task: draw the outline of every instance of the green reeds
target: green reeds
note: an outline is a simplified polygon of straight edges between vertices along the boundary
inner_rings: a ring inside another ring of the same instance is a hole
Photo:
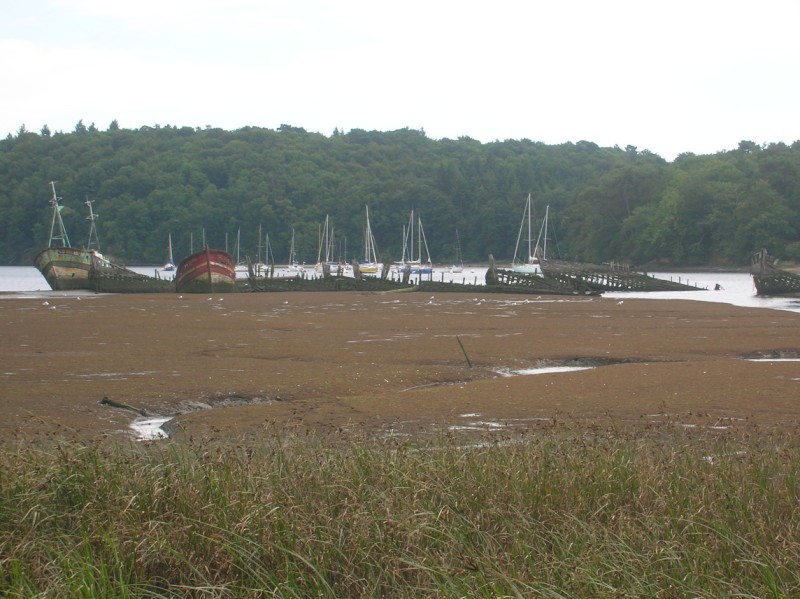
[[[449,436],[426,444],[360,439],[332,444],[315,437],[291,438],[270,431],[259,445],[182,446],[169,442],[113,448],[75,443],[54,448],[4,447],[0,456],[0,595],[16,597],[339,597],[689,597],[791,597],[800,595],[800,511],[797,503],[800,448],[794,435],[688,438],[683,434],[634,435],[555,430],[523,438],[485,439],[479,445]]]

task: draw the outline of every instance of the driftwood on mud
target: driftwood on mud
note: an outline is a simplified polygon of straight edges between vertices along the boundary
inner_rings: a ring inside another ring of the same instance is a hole
[[[124,403],[118,402],[107,397],[103,397],[100,401],[100,405],[131,411],[135,412],[144,417],[148,417],[153,416],[145,410],[134,407]]]

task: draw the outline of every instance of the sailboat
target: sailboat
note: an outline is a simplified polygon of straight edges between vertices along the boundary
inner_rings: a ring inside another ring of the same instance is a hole
[[[339,271],[339,263],[333,260],[333,252],[335,247],[333,226],[329,223],[329,215],[326,215],[323,227],[319,236],[318,258],[314,269],[316,273],[320,274],[326,271],[330,274],[337,274]]]
[[[379,264],[377,254],[375,247],[375,242],[370,223],[369,216],[368,206],[366,206],[366,221],[364,239],[364,256],[359,265],[359,271],[363,274],[377,274],[380,270],[381,265]]]
[[[455,274],[463,272],[463,259],[460,244],[460,240],[457,228],[456,231],[456,261],[452,264],[450,268],[450,272]]]
[[[264,246],[261,245],[262,235],[262,226],[260,222],[259,227],[257,250],[256,263],[252,265],[252,274],[257,277],[261,276],[265,276],[268,270],[269,258],[269,244],[268,233],[266,236]],[[262,262],[261,258],[261,248],[264,247],[264,259]]]
[[[242,262],[240,258],[240,235],[241,231],[240,228],[237,231],[237,243],[236,260],[235,271],[237,279],[243,279],[248,278],[249,274],[249,270],[248,266],[246,262]]]
[[[542,259],[546,259],[546,232],[549,209],[549,205],[545,213],[545,217],[541,226],[538,237],[534,246],[532,235],[532,207],[531,194],[529,193],[527,197],[526,204],[519,232],[513,260],[511,270],[517,273],[542,275],[542,270],[540,260],[540,254]],[[518,255],[520,251],[520,241],[527,224],[527,256],[518,260]],[[545,244],[540,248],[542,242]]]
[[[175,266],[173,256],[173,251],[171,237],[171,232],[168,235],[168,259],[161,269],[163,271],[175,271]]]
[[[289,258],[287,266],[284,270],[284,276],[294,277],[296,276],[300,276],[303,271],[303,267],[297,262],[295,246],[295,231],[293,227],[290,245]]]
[[[409,267],[411,274],[432,274],[432,264],[422,224],[421,217],[414,218],[414,211],[412,210],[410,216],[408,228],[404,232],[401,268]],[[423,245],[425,250],[426,262],[422,261],[423,249]],[[416,254],[414,253],[415,239],[415,224],[416,226]]]

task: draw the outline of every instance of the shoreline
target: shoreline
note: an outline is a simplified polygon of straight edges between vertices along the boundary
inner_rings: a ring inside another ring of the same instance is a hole
[[[664,420],[683,426],[710,426],[715,422],[748,422],[776,428],[798,424],[800,410],[800,314],[687,300],[498,296],[493,294],[317,292],[280,293],[179,296],[170,294],[134,295],[49,296],[47,300],[7,298],[0,303],[0,397],[0,430],[5,440],[61,437],[129,439],[132,413],[101,405],[103,398],[160,416],[175,416],[170,425],[174,438],[257,439],[267,425],[277,425],[289,431],[356,432],[371,435],[423,435],[470,425],[476,432],[534,429],[539,421],[558,418],[642,426]],[[585,370],[510,377],[509,372],[542,366],[566,366],[578,364],[594,366]]]

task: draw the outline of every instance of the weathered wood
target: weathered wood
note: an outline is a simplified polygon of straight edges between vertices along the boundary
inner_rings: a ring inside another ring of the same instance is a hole
[[[575,290],[610,291],[683,291],[698,290],[698,287],[685,283],[665,280],[656,278],[645,273],[631,271],[614,265],[608,266],[547,260],[542,262],[542,267],[545,278],[556,280],[567,286],[572,285]]]
[[[800,275],[777,268],[775,259],[768,253],[765,248],[751,257],[751,273],[756,289],[757,295],[784,295],[795,296],[800,295]]]

